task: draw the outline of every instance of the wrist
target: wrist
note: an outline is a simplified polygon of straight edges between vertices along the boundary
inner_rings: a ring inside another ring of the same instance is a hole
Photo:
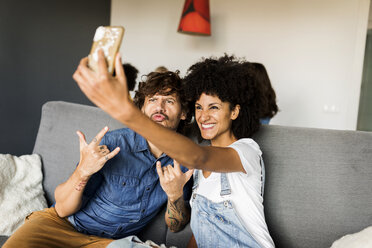
[[[79,169],[77,169],[75,174],[77,179],[74,184],[74,187],[76,191],[83,191],[87,183],[90,178],[90,175],[87,175],[83,170]]]
[[[91,176],[91,174],[82,168],[83,167],[79,164],[77,167],[76,172],[77,177],[79,181],[85,181],[89,180],[89,179]]]
[[[126,124],[132,119],[134,114],[136,113],[135,111],[139,109],[134,105],[135,104],[131,101],[122,101],[114,107],[116,108],[112,110],[110,114],[116,119],[125,123]],[[119,106],[127,106],[125,107],[117,107]]]
[[[173,203],[177,201],[181,198],[182,198],[183,194],[182,192],[181,194],[169,195],[168,196],[168,200]]]

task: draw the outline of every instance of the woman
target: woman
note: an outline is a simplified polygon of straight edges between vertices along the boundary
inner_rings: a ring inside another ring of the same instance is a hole
[[[197,170],[194,174],[194,192],[190,202],[192,206],[191,227],[197,243],[199,247],[216,247],[221,246],[230,247],[273,247],[273,243],[266,226],[263,209],[264,168],[261,158],[261,152],[257,144],[250,137],[259,129],[259,115],[261,107],[264,102],[262,89],[253,77],[254,67],[238,61],[233,57],[224,56],[219,59],[207,59],[192,66],[184,80],[187,87],[187,92],[195,106],[195,119],[203,139],[210,140],[211,146],[233,148],[239,155],[238,161],[232,161],[224,166],[220,171],[234,173],[218,173],[205,170]],[[234,163],[241,164],[243,168],[235,170],[230,167]],[[192,247],[192,240],[188,246]]]
[[[129,99],[124,74],[119,56],[116,60],[116,68],[117,76],[113,77],[108,74],[102,53],[98,53],[100,70],[97,74],[87,69],[87,59],[83,59],[74,75],[75,79],[84,93],[98,106],[148,140],[161,150],[184,166],[203,170],[195,173],[195,191],[192,198],[193,211],[191,225],[198,247],[274,247],[273,241],[270,236],[264,219],[263,202],[264,169],[261,157],[261,152],[257,144],[250,137],[258,130],[260,107],[263,98],[261,88],[257,86],[252,67],[248,67],[232,57],[225,56],[219,59],[207,59],[192,66],[185,80],[188,84],[189,94],[195,102],[195,118],[201,131],[202,137],[211,141],[211,146],[200,146],[183,136],[167,129],[155,123],[142,114]],[[158,164],[158,171],[160,180],[173,172],[171,168],[162,173]]]

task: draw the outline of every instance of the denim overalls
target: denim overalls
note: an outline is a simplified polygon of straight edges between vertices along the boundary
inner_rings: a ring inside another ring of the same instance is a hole
[[[230,200],[227,199],[219,203],[214,203],[203,196],[195,193],[195,190],[198,186],[199,182],[199,178],[201,171],[197,170],[195,174],[194,181],[192,200],[191,228],[196,241],[199,248],[203,248],[208,247],[212,248],[223,247],[223,248],[230,247],[238,247],[261,248],[257,242],[246,229],[242,224]],[[226,173],[221,173],[221,196],[229,196],[231,193],[231,188]]]

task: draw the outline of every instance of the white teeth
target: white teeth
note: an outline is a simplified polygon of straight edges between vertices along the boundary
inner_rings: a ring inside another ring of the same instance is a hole
[[[202,124],[202,127],[205,128],[211,128],[216,125],[214,124]]]

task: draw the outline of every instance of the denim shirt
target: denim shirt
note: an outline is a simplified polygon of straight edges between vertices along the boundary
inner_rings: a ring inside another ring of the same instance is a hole
[[[68,217],[68,219],[78,231],[87,234],[116,239],[136,234],[155,216],[166,202],[168,198],[160,185],[159,178],[156,171],[156,162],[160,160],[163,167],[173,163],[173,160],[163,153],[157,160],[152,154],[145,139],[138,134],[127,128],[117,130],[108,132],[101,141],[111,151],[120,146],[120,152],[113,158],[107,162],[101,170],[92,176],[88,182],[83,194],[83,201],[81,209],[74,214]],[[185,200],[190,199],[192,182],[185,184],[184,193]],[[181,166],[181,171],[186,172],[187,168]]]

